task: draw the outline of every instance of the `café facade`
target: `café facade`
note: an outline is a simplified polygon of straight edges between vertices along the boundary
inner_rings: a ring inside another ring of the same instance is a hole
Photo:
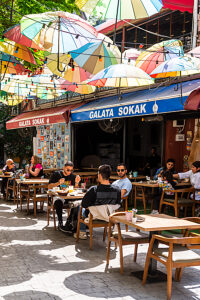
[[[86,167],[91,168],[95,167],[101,163],[110,163],[114,169],[119,161],[125,161],[128,166],[129,170],[135,170],[143,167],[147,158],[150,154],[152,147],[156,147],[157,151],[161,158],[161,163],[169,157],[175,159],[178,170],[183,169],[190,152],[190,147],[197,127],[197,123],[199,116],[199,111],[185,111],[183,105],[193,90],[197,89],[200,85],[200,79],[194,79],[194,80],[183,82],[181,87],[178,83],[167,86],[148,88],[142,90],[130,92],[126,91],[109,96],[109,89],[107,95],[98,99],[81,103],[65,105],[44,109],[30,111],[22,114],[8,121],[6,125],[7,129],[30,127],[36,126],[36,135],[34,139],[34,153],[42,158],[43,165],[47,168],[60,168],[66,161],[70,159],[74,161],[77,168]]]

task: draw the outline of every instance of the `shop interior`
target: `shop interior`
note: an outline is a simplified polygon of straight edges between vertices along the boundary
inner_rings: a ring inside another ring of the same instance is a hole
[[[74,140],[74,160],[76,168],[95,168],[102,164],[110,164],[114,171],[118,163],[125,160],[129,171],[140,170],[141,172],[147,160],[147,157],[151,155],[151,148],[155,146],[162,161],[163,122],[152,119],[152,120],[139,117],[133,117],[135,118],[117,119],[111,119],[95,122],[79,123],[73,124]]]

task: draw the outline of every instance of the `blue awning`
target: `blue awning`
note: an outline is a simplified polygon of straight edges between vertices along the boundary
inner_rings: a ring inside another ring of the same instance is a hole
[[[173,84],[173,85],[149,89],[123,94],[120,101],[118,95],[102,98],[88,103],[83,105],[78,108],[71,111],[71,122],[79,122],[97,120],[115,118],[120,118],[143,115],[160,114],[174,112],[179,111],[183,111],[185,107],[181,103],[181,91],[180,84]],[[192,91],[200,86],[200,79],[184,82],[182,84],[182,102],[184,103],[189,95]],[[109,95],[109,89],[108,92]]]

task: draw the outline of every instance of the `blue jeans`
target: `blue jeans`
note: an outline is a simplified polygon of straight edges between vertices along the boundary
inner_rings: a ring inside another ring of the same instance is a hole
[[[80,223],[80,231],[85,232],[86,232],[86,225],[84,223]],[[86,213],[85,215],[86,212],[86,209],[84,208],[82,208],[82,216],[85,217],[86,217]],[[78,208],[78,212],[79,214],[80,207]]]

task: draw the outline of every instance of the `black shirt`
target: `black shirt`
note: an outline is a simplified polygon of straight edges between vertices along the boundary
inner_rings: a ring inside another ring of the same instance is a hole
[[[57,183],[62,177],[63,179],[64,177],[65,181],[70,181],[71,186],[72,185],[75,185],[75,180],[76,176],[75,175],[71,173],[70,175],[66,176],[64,175],[63,171],[57,171],[53,173],[49,181],[49,184],[53,183]]]
[[[92,186],[88,191],[83,198],[82,203],[82,207],[87,208],[90,206],[95,206],[109,204],[113,205],[117,204],[121,204],[121,192],[119,188],[115,186],[109,185],[105,185],[101,184],[98,186]]]
[[[16,166],[14,165],[13,164],[13,168],[10,169],[6,164],[3,168],[3,172],[13,172],[13,174],[16,170]]]

